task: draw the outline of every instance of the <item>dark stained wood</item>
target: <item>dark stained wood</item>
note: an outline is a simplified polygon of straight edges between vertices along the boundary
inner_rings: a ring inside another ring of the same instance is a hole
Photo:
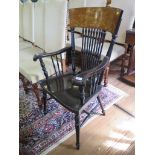
[[[104,80],[104,86],[106,87],[108,85],[108,81],[109,69],[110,63],[109,66],[106,67],[103,80]]]
[[[46,106],[47,98],[47,94],[44,90],[43,93],[43,98],[44,110],[44,114],[48,113],[46,111]]]
[[[79,114],[75,114],[75,122],[76,136],[76,147],[79,151],[80,147],[80,119]]]
[[[126,82],[134,86],[135,86],[135,73],[131,74],[127,75],[127,74],[123,76],[122,80],[125,82]]]
[[[130,51],[129,61],[127,74],[129,75],[135,72],[135,47],[129,47],[131,48]]]
[[[132,30],[127,30],[126,35],[126,41],[125,42],[130,45],[133,46],[135,45],[135,29],[130,29]]]
[[[135,84],[135,29],[130,29],[132,30],[128,30],[126,33],[126,42],[128,45],[128,49],[124,55],[122,59],[121,75],[121,77],[123,81],[128,83],[134,86]]]

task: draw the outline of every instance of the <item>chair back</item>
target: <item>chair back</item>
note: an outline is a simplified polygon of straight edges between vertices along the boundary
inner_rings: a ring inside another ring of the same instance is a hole
[[[74,29],[78,27],[82,29],[82,43],[81,48],[82,46],[81,53],[81,67],[82,71],[93,68],[94,67],[100,62],[101,56],[102,48],[104,48],[104,43],[107,32],[110,32],[111,36],[110,45],[107,52],[106,56],[111,57],[111,55],[113,47],[117,34],[120,24],[123,11],[121,9],[110,7],[87,7],[85,8],[78,8],[70,9],[69,12],[69,25],[71,29],[71,45],[73,50],[72,53],[72,60],[73,70],[75,70],[74,66],[75,62],[74,58],[75,54],[75,46]]]

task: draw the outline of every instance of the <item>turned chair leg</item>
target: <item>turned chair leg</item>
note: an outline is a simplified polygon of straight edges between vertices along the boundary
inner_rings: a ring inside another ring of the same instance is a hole
[[[41,109],[42,107],[42,100],[40,94],[40,90],[37,83],[33,84],[32,85],[33,91],[35,94],[37,99],[38,105]]]
[[[107,87],[108,83],[108,78],[109,70],[109,66],[107,66],[105,70],[104,77],[104,87]]]
[[[76,136],[76,149],[78,149],[79,151],[80,147],[80,119],[79,114],[75,114],[75,122]]]
[[[44,114],[47,114],[46,103],[47,105],[47,94],[44,90],[43,93],[43,98],[44,110]]]
[[[125,71],[125,62],[128,50],[128,46],[129,45],[125,44],[125,52],[122,56],[121,70],[120,76],[122,77],[124,75]]]
[[[99,96],[97,96],[97,99],[102,111],[103,116],[105,116],[105,111],[102,104],[101,100]]]
[[[29,82],[24,78],[25,77],[20,74],[19,77],[21,80],[22,81],[24,90],[27,95],[29,89],[28,88]]]

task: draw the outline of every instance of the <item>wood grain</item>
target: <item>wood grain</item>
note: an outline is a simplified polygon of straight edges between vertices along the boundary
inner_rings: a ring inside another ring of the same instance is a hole
[[[89,28],[95,28],[102,29],[109,32],[113,33],[116,31],[117,27],[116,27],[118,24],[120,20],[121,15],[123,12],[121,9],[109,7],[87,7],[85,8],[78,8],[70,9],[69,12],[69,26],[72,28],[76,27]]]

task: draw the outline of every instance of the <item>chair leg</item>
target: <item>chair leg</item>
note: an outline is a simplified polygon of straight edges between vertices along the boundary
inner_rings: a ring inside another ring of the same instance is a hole
[[[40,90],[37,83],[33,84],[32,83],[32,88],[34,93],[35,93],[37,99],[38,105],[41,109],[42,107],[42,101],[40,95]]]
[[[47,114],[46,104],[47,102],[47,94],[44,90],[43,93],[43,98],[44,110],[44,114]]]
[[[108,83],[108,78],[109,70],[109,66],[107,66],[105,70],[104,77],[104,87],[107,87]]]
[[[23,84],[23,87],[26,94],[27,94],[29,89],[28,88],[29,83],[28,82],[24,77],[23,75],[19,74],[19,78],[20,78]]]
[[[121,77],[124,75],[125,71],[124,67],[125,69],[125,53],[122,57],[121,72],[121,76],[120,74]]]
[[[97,96],[97,99],[100,105],[102,112],[103,116],[105,116],[105,111],[101,102],[101,100],[99,96]]]
[[[79,143],[80,139],[80,119],[79,114],[75,114],[75,122],[76,136],[76,149],[78,149],[79,151],[80,147],[80,141]]]

